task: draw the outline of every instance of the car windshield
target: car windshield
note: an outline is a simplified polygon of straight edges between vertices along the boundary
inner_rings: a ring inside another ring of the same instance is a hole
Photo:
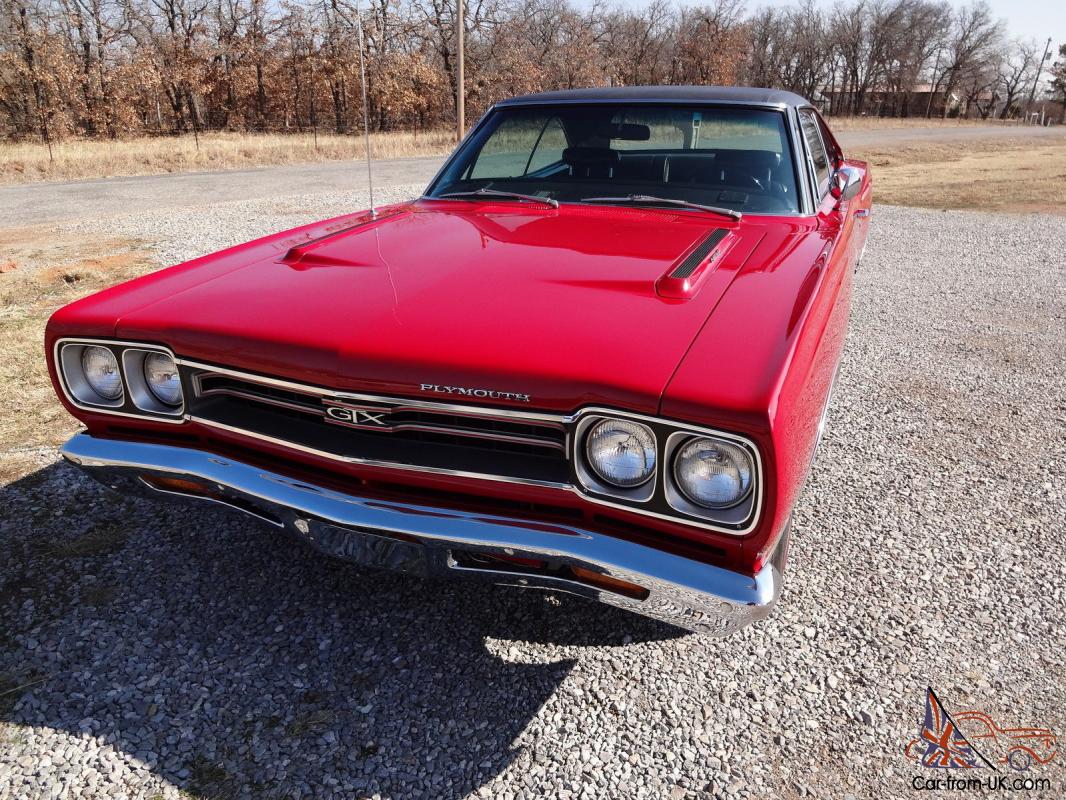
[[[746,213],[790,213],[799,211],[795,172],[783,111],[705,105],[579,104],[552,106],[504,107],[495,111],[458,152],[426,194],[432,198],[453,195],[455,200],[480,189],[492,190],[496,199],[506,200],[505,192],[562,202],[619,203],[653,206],[657,198],[725,208]]]

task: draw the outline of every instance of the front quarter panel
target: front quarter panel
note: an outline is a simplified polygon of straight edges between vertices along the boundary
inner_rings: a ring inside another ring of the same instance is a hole
[[[848,317],[855,253],[850,227],[842,225],[843,214],[824,207],[816,217],[780,224],[768,234],[701,331],[666,389],[661,408],[663,416],[712,424],[748,434],[763,448],[766,477],[764,513],[760,525],[744,542],[744,560],[755,568],[767,557],[786,528],[813,456],[822,416],[842,350]]]

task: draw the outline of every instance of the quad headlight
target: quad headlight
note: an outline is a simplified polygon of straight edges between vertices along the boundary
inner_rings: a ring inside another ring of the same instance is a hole
[[[747,534],[757,526],[762,507],[762,468],[757,445],[744,437],[667,419],[591,407],[578,413],[572,440],[573,475],[579,491],[591,500],[649,516],[738,535]]]
[[[697,437],[680,446],[675,452],[673,466],[673,475],[678,489],[686,499],[698,506],[710,509],[725,509],[736,505],[746,498],[752,487],[754,468],[751,457],[745,449],[735,444],[714,438]]]
[[[179,406],[182,399],[182,393],[179,374],[175,362],[168,354],[160,352],[151,352],[146,355],[143,362],[143,371],[148,388],[156,398],[166,405],[171,406]]]
[[[598,478],[612,486],[625,489],[641,486],[650,480],[655,473],[656,463],[656,438],[648,426],[628,420],[618,419],[607,419],[595,424],[588,432],[586,439],[586,455],[589,466]]]
[[[56,364],[65,393],[72,403],[86,410],[99,410],[114,414],[141,416],[177,422],[183,413],[183,397],[180,375],[174,358],[168,350],[159,346],[100,340],[62,339],[56,345]]]
[[[122,397],[123,387],[118,361],[111,349],[99,346],[82,347],[80,360],[81,376],[91,390],[108,403],[112,403]]]

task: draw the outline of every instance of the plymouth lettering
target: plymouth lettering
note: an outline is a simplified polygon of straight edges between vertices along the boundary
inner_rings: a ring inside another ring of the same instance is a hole
[[[528,394],[477,388],[473,389],[465,387],[447,386],[424,383],[419,385],[421,391],[425,392],[473,397],[480,398],[513,400],[519,402],[530,402],[532,397]]]

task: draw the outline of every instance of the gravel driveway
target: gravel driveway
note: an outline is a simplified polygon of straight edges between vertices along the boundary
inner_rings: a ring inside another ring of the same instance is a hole
[[[930,774],[904,759],[902,748],[918,731],[926,687],[931,685],[949,710],[983,709],[1006,726],[1046,725],[1066,737],[1066,440],[1066,267],[1066,219],[878,208],[857,282],[851,330],[826,437],[797,514],[788,584],[774,616],[728,639],[705,639],[571,598],[370,575],[324,558],[230,511],[123,500],[40,450],[37,470],[0,490],[0,727],[0,798],[72,797],[347,798],[599,798],[871,798],[912,796],[911,779]],[[217,204],[204,213],[154,212],[93,223],[84,230],[156,240],[160,261],[176,260],[363,201],[353,195]],[[1066,789],[1066,756],[1026,775],[1051,779],[1053,788],[1017,796],[1059,798]]]

